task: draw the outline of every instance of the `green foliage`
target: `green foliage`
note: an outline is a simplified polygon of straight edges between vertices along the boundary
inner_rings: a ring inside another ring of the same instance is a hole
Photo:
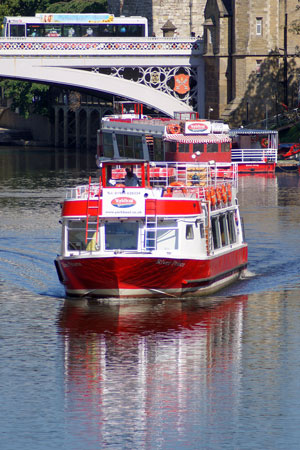
[[[71,13],[99,13],[107,11],[107,0],[70,0],[59,2],[52,0],[2,0],[0,4],[0,22],[2,22],[4,16],[34,16],[36,12]]]
[[[107,0],[72,0],[60,2],[53,0],[0,0],[0,22],[2,22],[4,16],[34,16],[36,12],[65,13],[101,13],[107,11]],[[20,114],[26,117],[33,113],[50,116],[51,107],[50,100],[50,95],[51,90],[50,86],[35,83],[16,81],[11,81],[5,80],[0,83],[6,97],[12,99],[11,109],[15,111],[18,108]]]
[[[54,3],[48,6],[47,10],[44,12],[53,13],[102,13],[107,12],[107,0],[70,0],[72,1],[67,1]]]
[[[1,86],[4,90],[5,96],[12,100],[11,108],[14,112],[18,108],[20,114],[26,118],[33,113],[48,116],[50,115],[50,109],[49,94],[50,86],[35,83],[16,81],[11,81],[5,80],[0,83]]]

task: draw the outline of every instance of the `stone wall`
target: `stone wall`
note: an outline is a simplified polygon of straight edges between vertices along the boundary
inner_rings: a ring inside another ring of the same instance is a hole
[[[0,118],[0,127],[4,128],[30,131],[34,141],[38,141],[46,145],[52,145],[52,134],[51,125],[48,118],[43,116],[37,115],[32,115],[27,119],[14,112],[9,108],[5,108],[1,113]]]
[[[137,15],[147,17],[149,24],[149,36],[154,32],[157,37],[163,36],[163,32],[161,28],[169,21],[175,26],[175,35],[186,37],[191,35],[191,33],[195,33],[195,36],[203,36],[204,11],[206,0],[139,0],[125,0],[121,3],[120,0],[108,0],[108,10],[116,15],[122,15],[129,16]]]
[[[229,121],[231,125],[239,125],[264,119],[266,115],[271,116],[281,112],[284,99],[284,82],[288,79],[288,96],[287,103],[290,108],[295,107],[297,103],[298,80],[300,75],[300,60],[296,53],[299,45],[299,35],[291,32],[293,21],[300,18],[300,13],[295,9],[299,4],[299,0],[266,0],[262,2],[258,0],[236,0],[235,2],[207,0],[205,11],[205,28],[204,35],[206,74],[206,109],[208,105],[207,101],[214,104],[214,118],[220,117]],[[284,25],[287,12],[287,56],[288,76],[284,79]],[[233,10],[226,12],[225,4]]]

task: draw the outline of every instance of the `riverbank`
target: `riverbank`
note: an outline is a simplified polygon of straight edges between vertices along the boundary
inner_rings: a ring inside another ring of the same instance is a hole
[[[39,140],[34,140],[32,134],[30,130],[14,129],[0,127],[0,146],[19,146],[38,147],[42,147],[49,146],[49,142],[46,140],[43,141]]]

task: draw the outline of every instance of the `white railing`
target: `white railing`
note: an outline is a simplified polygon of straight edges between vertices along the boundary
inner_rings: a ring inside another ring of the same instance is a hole
[[[206,164],[202,163],[157,162],[150,163],[150,181],[151,187],[156,187],[160,189],[169,187],[176,191],[181,189],[181,187],[185,187],[185,193],[198,198],[204,198],[206,187],[218,187],[225,183],[231,185],[233,191],[237,194],[238,184],[238,173],[237,164],[219,163]],[[70,200],[75,199],[85,200],[89,197],[91,199],[99,197],[99,182],[88,185],[82,185],[67,189],[66,198]],[[124,178],[126,173],[125,168],[117,165],[112,171],[112,178],[118,183],[124,183]],[[139,178],[141,177],[141,168],[137,164],[134,171]]]
[[[232,162],[256,163],[277,162],[277,149],[273,148],[261,148],[257,149],[251,148],[253,149],[232,149]]]

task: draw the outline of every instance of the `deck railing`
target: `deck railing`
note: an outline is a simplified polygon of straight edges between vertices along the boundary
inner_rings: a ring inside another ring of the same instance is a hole
[[[249,149],[232,149],[232,162],[241,162],[248,163],[252,162],[256,163],[277,162],[277,149],[273,148],[262,148],[256,149],[253,148]]]

